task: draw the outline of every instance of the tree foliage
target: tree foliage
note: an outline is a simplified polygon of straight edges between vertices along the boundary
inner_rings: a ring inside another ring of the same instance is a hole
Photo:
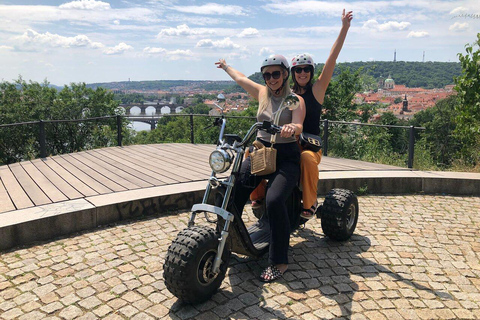
[[[468,163],[477,164],[480,160],[479,152],[480,148],[480,33],[478,33],[476,41],[472,44],[466,44],[466,54],[459,53],[458,55],[462,68],[462,73],[459,77],[455,78],[455,89],[458,93],[459,102],[456,109],[457,113],[457,126],[455,131],[457,136],[462,142],[461,157]]]
[[[361,74],[372,78],[364,78],[364,86],[366,90],[370,90],[375,89],[375,84],[372,80],[377,82],[381,79],[385,79],[390,75],[394,80],[396,84],[405,85],[408,87],[421,87],[429,89],[434,88],[440,88],[453,83],[453,78],[461,74],[461,68],[459,62],[425,62],[399,61],[395,62],[391,61],[371,61],[369,62],[353,62],[339,63],[334,72],[334,77],[341,73],[341,68],[349,68],[353,71],[362,69]],[[316,70],[322,70],[324,64],[318,64]]]
[[[456,128],[456,107],[459,103],[458,96],[453,95],[445,99],[438,101],[434,107],[421,111],[415,115],[410,124],[415,126],[427,128],[421,136],[417,135],[420,145],[424,146],[429,155],[432,165],[437,168],[441,168],[445,169],[451,166],[453,162],[456,158],[461,147],[461,142],[455,137],[454,132]]]
[[[360,69],[352,72],[351,68],[340,68],[340,74],[331,80],[326,92],[323,106],[324,108],[324,113],[323,117],[332,121],[337,120],[348,121],[353,120],[356,116],[356,106],[354,99],[355,94],[361,90],[360,74],[362,70]]]
[[[6,124],[55,120],[77,120],[81,119],[116,115],[118,102],[113,99],[113,95],[102,88],[95,89],[87,88],[84,83],[67,85],[60,91],[50,87],[48,83],[27,82],[20,78],[14,82],[8,82],[4,81],[0,83],[0,124]],[[108,146],[116,143],[116,119],[87,122],[83,121],[71,123],[65,122],[45,123],[46,147],[47,153],[52,155],[102,146]],[[36,123],[0,128],[0,163],[10,163],[39,156],[39,125]],[[123,126],[124,133],[129,137],[125,122]]]

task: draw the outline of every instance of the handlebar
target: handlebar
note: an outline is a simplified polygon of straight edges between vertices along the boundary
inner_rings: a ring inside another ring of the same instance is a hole
[[[221,118],[215,118],[214,122],[211,124],[203,128],[203,130],[209,129],[210,128],[214,126],[221,126],[223,122],[222,123],[223,117]]]
[[[269,121],[263,121],[262,126],[260,129],[265,131],[270,134],[276,134],[282,131],[282,126],[280,126],[273,124]]]

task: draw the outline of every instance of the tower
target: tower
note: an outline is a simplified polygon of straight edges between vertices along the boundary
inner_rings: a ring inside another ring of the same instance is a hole
[[[406,93],[403,101],[403,104],[402,111],[408,111],[408,105],[407,96]]]
[[[423,51],[423,58],[422,62],[425,62],[425,51]]]
[[[393,62],[396,62],[396,48],[394,51],[394,58]]]

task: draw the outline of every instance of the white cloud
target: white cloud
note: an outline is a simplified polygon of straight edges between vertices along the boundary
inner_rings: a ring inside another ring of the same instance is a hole
[[[120,25],[120,21],[119,20],[115,20],[113,21],[114,25],[118,25],[116,26]]]
[[[67,3],[65,3],[59,6],[60,9],[69,9],[88,10],[106,10],[111,9],[111,7],[109,3],[101,1],[91,0],[76,0],[78,1],[74,1]]]
[[[170,36],[174,37],[181,36],[194,36],[210,34],[215,34],[215,31],[211,29],[203,29],[205,28],[193,29],[189,28],[187,24],[184,24],[180,25],[175,28],[170,28],[164,29],[159,32],[157,36],[157,38],[167,37]]]
[[[167,50],[163,48],[147,47],[143,49],[143,52],[147,54],[164,54],[168,51]]]
[[[197,42],[196,47],[216,48],[217,49],[239,49],[240,45],[236,44],[228,37],[222,40],[214,41],[210,39],[203,39]]]
[[[262,56],[267,56],[274,53],[275,52],[271,49],[267,47],[262,47],[259,52],[259,55]]]
[[[98,42],[94,42],[89,39],[86,35],[79,35],[72,37],[67,37],[56,34],[48,33],[50,32],[43,33],[39,33],[32,29],[28,29],[24,34],[18,37],[23,43],[30,44],[38,44],[45,45],[53,47],[61,47],[65,48],[78,47],[82,47],[101,48],[105,46]]]
[[[258,37],[260,35],[258,30],[255,28],[246,28],[237,36],[240,37],[246,37],[244,38]]]
[[[399,31],[407,29],[411,26],[411,23],[403,21],[401,22],[393,21],[389,21],[382,24],[381,24],[377,21],[373,19],[372,19],[365,22],[362,27],[364,29],[370,29],[378,31]]]
[[[189,50],[184,50],[176,49],[178,50],[168,51],[167,53],[167,57],[171,60],[178,60],[184,58],[191,58],[193,57],[193,53]]]
[[[109,47],[104,49],[103,52],[104,53],[108,55],[112,55],[121,54],[127,51],[133,50],[133,47],[123,42],[113,47]]]
[[[60,8],[55,6],[35,5],[0,5],[0,21],[6,21],[10,20],[26,29],[31,28],[31,24],[40,23],[44,24],[49,23],[55,23],[59,21],[66,21],[70,23],[80,23],[85,24],[89,23],[98,24],[102,24],[108,26],[115,20],[124,21],[137,21],[143,23],[150,23],[159,21],[156,13],[150,9],[137,7],[117,9],[101,10],[83,10]],[[2,24],[2,29],[6,28]]]
[[[411,31],[407,36],[407,38],[421,38],[428,37],[429,35],[429,33],[425,31]]]
[[[169,60],[189,59],[193,58],[193,54],[191,50],[183,50],[179,49],[170,51],[164,48],[148,47],[147,47],[143,49],[143,53],[150,55],[158,55],[163,57]]]
[[[301,1],[279,2],[269,3],[262,8],[273,13],[290,15],[299,14],[316,14],[339,15],[342,9],[345,5],[340,3],[336,4],[336,3],[321,1],[310,1]]]
[[[467,8],[463,7],[458,7],[454,9],[449,13],[453,15],[458,15],[466,13],[469,11]]]
[[[355,16],[371,17],[375,14],[379,14],[385,19],[386,14],[392,13],[392,18],[401,12],[410,12],[413,14],[421,9],[435,14],[439,12],[446,13],[450,12],[456,6],[455,1],[433,0],[418,0],[414,1],[410,0],[382,1],[328,1],[306,0],[291,1],[281,0],[271,0],[261,7],[265,10],[275,14],[288,15],[297,15],[301,14],[308,15],[319,15],[335,17],[340,17],[343,8],[354,11]],[[467,2],[473,7],[478,0],[465,0],[462,2]]]
[[[469,25],[467,22],[463,23],[456,22],[452,25],[450,25],[449,30],[451,31],[460,32],[458,31],[463,31],[467,29],[468,29]]]
[[[247,15],[242,7],[234,5],[223,5],[215,3],[208,3],[200,6],[173,6],[172,9],[181,12],[186,13],[206,15]]]
[[[13,47],[4,45],[0,45],[0,50],[7,50],[7,51],[15,49]]]

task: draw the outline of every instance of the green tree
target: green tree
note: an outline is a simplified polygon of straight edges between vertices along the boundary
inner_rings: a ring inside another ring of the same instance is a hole
[[[408,146],[408,140],[407,131],[402,128],[386,128],[389,138],[388,140],[392,151],[401,154],[405,154],[407,150]],[[384,112],[381,116],[377,123],[382,125],[401,126],[405,126],[408,124],[404,121],[399,119],[391,112]]]
[[[350,68],[341,68],[340,74],[332,79],[327,89],[323,106],[324,108],[324,117],[329,120],[336,121],[334,120],[349,121],[355,119],[356,115],[356,106],[354,99],[355,94],[361,90],[362,88],[360,80],[360,75],[361,69],[356,71],[352,72]]]
[[[194,106],[190,106],[182,110],[182,113],[193,114],[209,114],[210,110],[210,107],[203,103],[200,103]]]
[[[454,133],[456,129],[456,109],[459,102],[459,97],[454,95],[442,100],[438,101],[434,107],[421,111],[415,115],[410,124],[414,126],[427,128],[424,132],[416,137],[420,145],[425,148],[432,162],[429,164],[434,167],[446,169],[451,166],[457,156],[461,146],[460,141],[455,137]]]
[[[21,77],[14,82],[0,82],[0,124],[7,124],[23,122],[37,122],[41,120],[80,120],[86,118],[116,115],[118,104],[113,98],[113,94],[102,88],[93,89],[87,88],[85,84],[72,84],[63,88],[60,92],[50,87],[48,83],[26,82]],[[116,119],[87,122],[82,120],[74,123],[63,122],[45,123],[46,146],[48,154],[52,155],[102,146],[102,147],[116,144]],[[39,124],[30,124],[28,125],[0,128],[0,162],[9,163],[39,156]],[[125,121],[122,128],[127,143],[130,137]]]
[[[476,41],[472,44],[466,44],[466,54],[459,53],[458,55],[462,68],[462,75],[455,79],[455,89],[458,93],[459,101],[456,110],[458,114],[457,119],[456,135],[463,145],[460,151],[460,157],[468,164],[477,165],[480,160],[479,150],[480,152],[480,33],[478,33]]]

